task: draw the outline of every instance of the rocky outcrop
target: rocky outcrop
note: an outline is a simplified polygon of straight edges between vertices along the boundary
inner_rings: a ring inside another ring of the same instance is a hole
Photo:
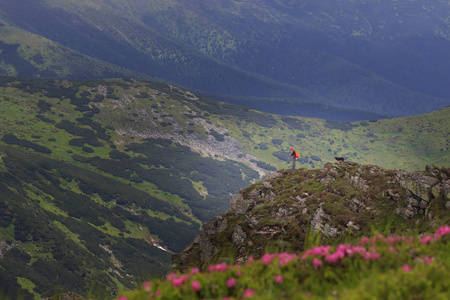
[[[428,166],[424,172],[408,172],[401,170],[387,170],[373,165],[363,165],[347,162],[343,164],[328,165],[316,170],[281,170],[270,175],[267,179],[241,191],[230,199],[230,210],[227,214],[217,217],[205,224],[203,233],[181,253],[174,256],[180,270],[190,267],[204,267],[208,264],[230,259],[229,254],[234,253],[233,263],[245,262],[249,256],[259,257],[270,248],[278,251],[295,250],[302,251],[306,242],[305,237],[320,233],[324,239],[338,239],[347,234],[354,236],[370,234],[371,228],[386,228],[393,217],[397,216],[412,224],[422,223],[424,228],[436,227],[441,220],[437,218],[450,209],[450,169]],[[405,230],[411,229],[409,225],[405,225]]]
[[[448,186],[450,183],[450,177],[448,173],[435,167],[427,166],[426,168],[426,172],[416,172],[414,173],[402,171],[397,171],[396,178],[400,186],[406,191],[405,196],[407,206],[404,208],[399,207],[397,211],[400,215],[407,218],[412,216],[417,213],[422,215],[426,214],[429,219],[433,220],[433,212],[428,210],[428,208],[433,200],[436,199],[441,198],[447,202],[443,205],[448,209],[449,205],[448,200],[450,196]]]

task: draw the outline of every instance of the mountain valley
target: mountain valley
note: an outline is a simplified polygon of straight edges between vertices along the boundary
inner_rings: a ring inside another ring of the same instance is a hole
[[[117,295],[118,290],[134,288],[137,282],[167,274],[173,267],[170,255],[181,251],[202,231],[200,225],[228,211],[230,196],[278,170],[290,168],[289,148],[293,146],[302,154],[296,164],[299,169],[320,169],[334,160],[333,156],[344,156],[349,163],[373,164],[393,169],[404,169],[412,172],[425,169],[426,165],[448,166],[450,157],[448,147],[449,107],[426,115],[380,120],[372,120],[348,123],[298,117],[273,115],[203,97],[184,89],[165,83],[124,79],[65,81],[0,77],[1,118],[0,161],[2,212],[0,230],[1,250],[0,269],[5,296],[21,293],[26,297],[47,297],[65,290],[99,298]]]

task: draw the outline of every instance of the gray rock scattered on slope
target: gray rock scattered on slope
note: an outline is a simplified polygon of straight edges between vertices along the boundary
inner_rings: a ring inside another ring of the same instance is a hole
[[[324,211],[321,207],[319,207],[314,215],[312,220],[311,221],[311,227],[314,231],[318,231],[322,232],[325,236],[330,237],[334,237],[339,234],[339,231],[334,227],[330,226],[328,222],[330,221],[331,217],[327,214]]]
[[[245,243],[247,238],[247,234],[243,231],[241,226],[240,225],[236,225],[233,232],[232,237],[232,242],[236,245],[241,245]]]
[[[361,225],[354,221],[350,220],[338,227],[334,226],[337,217],[326,212],[322,206],[328,200],[315,197],[311,200],[314,195],[314,191],[303,192],[289,198],[290,205],[283,201],[277,201],[277,193],[274,185],[276,177],[282,176],[287,173],[283,171],[272,173],[272,177],[263,181],[252,189],[241,190],[238,194],[231,197],[230,204],[230,212],[226,217],[240,219],[239,224],[234,223],[229,239],[237,248],[234,263],[242,263],[246,261],[257,237],[263,237],[269,239],[276,239],[280,243],[284,242],[278,236],[283,234],[286,225],[288,229],[290,224],[302,218],[309,219],[310,228],[315,231],[319,231],[325,236],[330,238],[337,237],[348,232],[361,231]],[[331,194],[335,194],[345,198],[346,192],[337,190],[333,183],[340,177],[347,181],[354,190],[362,193],[355,195],[350,193],[348,199],[345,199],[347,207],[354,212],[366,211],[372,214],[377,213],[370,199],[366,199],[364,195],[369,195],[371,187],[369,181],[380,176],[387,181],[379,189],[378,199],[385,199],[395,206],[393,211],[402,218],[409,219],[420,214],[432,222],[435,216],[429,208],[434,199],[446,200],[442,205],[442,209],[450,209],[450,180],[447,169],[445,172],[435,167],[428,166],[426,172],[408,172],[401,170],[385,170],[377,166],[351,164],[347,163],[343,165],[327,165],[322,169],[302,173],[302,180],[312,180],[327,186],[326,190]],[[219,241],[215,238],[231,224],[225,222],[226,218],[217,217],[204,225],[204,231],[194,243],[201,248],[201,260],[199,264],[204,266],[211,257],[221,249],[222,245],[210,241]],[[193,251],[190,244],[183,252],[179,261],[183,264],[183,259],[187,262],[185,251]],[[260,213],[259,207],[263,208],[264,214]],[[312,203],[319,206],[308,206]],[[267,216],[272,218],[268,223]]]

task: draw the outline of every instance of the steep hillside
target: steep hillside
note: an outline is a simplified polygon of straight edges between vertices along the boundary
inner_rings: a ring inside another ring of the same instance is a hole
[[[446,168],[427,167],[426,171],[412,173],[400,170],[389,170],[371,165],[361,165],[353,163],[329,164],[320,169],[288,171],[284,170],[274,173],[267,179],[251,186],[232,197],[230,204],[230,212],[215,218],[203,225],[203,232],[182,252],[174,256],[179,270],[185,271],[189,268],[198,268],[204,270],[210,265],[224,262],[228,264],[241,264],[247,261],[250,257],[261,258],[264,253],[283,252],[296,253],[309,249],[314,239],[320,239],[320,243],[334,245],[356,240],[375,232],[397,235],[430,232],[435,230],[437,226],[450,223],[450,169]]]
[[[170,251],[179,251],[199,233],[200,220],[205,221],[224,210],[227,202],[222,201],[239,186],[244,187],[253,179],[259,177],[258,173],[242,164],[203,158],[186,147],[166,139],[149,138],[137,144],[139,137],[120,133],[92,119],[102,111],[93,104],[103,100],[104,96],[90,99],[83,92],[80,83],[62,83],[51,81],[17,81],[11,79],[4,81],[1,95],[1,116],[0,169],[1,217],[0,234],[1,248],[0,271],[3,293],[16,299],[22,292],[25,298],[50,296],[58,292],[68,290],[85,295],[90,291],[96,297],[112,297],[119,289],[130,288],[145,278],[161,276],[171,270]],[[228,180],[228,184],[218,185],[218,177]],[[114,114],[108,117],[113,122]],[[17,86],[27,91],[23,93]]]
[[[450,50],[449,27],[446,20],[450,7],[446,1],[427,1],[424,5],[414,1],[329,1],[325,4],[302,0],[288,2],[251,0],[239,1],[139,1],[135,0],[121,1],[45,1],[7,0],[0,3],[0,15],[4,24],[15,26],[53,41],[79,53],[141,74],[164,79],[189,88],[208,93],[224,100],[235,99],[250,105],[253,99],[262,99],[255,106],[271,112],[279,112],[271,102],[287,105],[294,102],[303,109],[291,110],[301,115],[320,116],[304,104],[306,100],[328,105],[328,109],[349,108],[386,116],[402,116],[426,113],[449,105],[448,71],[450,67],[446,54]],[[18,75],[41,74],[35,69],[22,66],[16,56],[24,57],[18,52],[5,59],[3,73],[14,75],[14,70],[23,69]],[[107,73],[86,71],[78,76],[109,77]],[[356,117],[344,114],[333,119],[343,120]],[[52,63],[64,67],[65,62],[53,61]],[[61,78],[67,79],[64,72],[60,72]],[[334,109],[336,115],[343,112]]]
[[[294,145],[301,155],[297,166],[312,168],[333,160],[335,155],[366,163],[377,163],[386,167],[418,170],[428,164],[448,167],[450,158],[448,154],[449,108],[426,115],[397,119],[348,123],[331,122],[315,119],[272,115],[202,97],[175,86],[161,83],[119,79],[74,81],[36,80],[1,76],[0,81],[0,242],[1,248],[0,270],[1,282],[7,282],[5,294],[17,295],[21,289],[27,298],[33,295],[38,298],[68,290],[84,295],[91,289],[96,297],[115,295],[119,289],[131,288],[144,278],[161,276],[171,269],[170,253],[180,251],[199,234],[201,224],[228,210],[229,196],[259,180],[264,175],[290,165],[289,148]]]
[[[71,79],[105,77],[131,77],[141,79],[149,79],[150,76],[131,71],[126,70],[115,65],[98,60],[70,49],[47,39],[12,26],[7,26],[3,24],[0,27],[0,47],[2,56],[0,62],[0,73],[9,75],[25,77],[60,78]]]

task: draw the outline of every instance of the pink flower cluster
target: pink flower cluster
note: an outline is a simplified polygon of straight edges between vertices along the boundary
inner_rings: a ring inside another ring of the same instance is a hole
[[[298,257],[296,254],[284,253],[275,253],[273,254],[265,253],[261,259],[263,263],[267,265],[271,263],[274,259],[278,259],[279,261],[279,266],[284,266],[288,265],[290,261]]]
[[[236,279],[232,277],[231,278],[227,280],[226,285],[227,283],[228,288],[231,288],[235,286],[236,284]]]
[[[208,268],[209,271],[212,272],[223,272],[227,271],[230,267],[225,263],[219,263],[221,264],[214,265],[210,265]]]
[[[309,256],[320,256],[324,257],[324,256],[328,255],[329,249],[330,251],[331,246],[327,245],[328,246],[317,246],[313,248],[306,251],[301,258],[304,260],[305,259]]]
[[[198,292],[200,290],[201,286],[198,281],[194,281],[196,280],[192,281],[191,285],[194,291]]]
[[[306,259],[310,256],[317,256],[322,257],[329,263],[339,263],[343,258],[359,254],[366,260],[375,259],[380,259],[380,254],[376,253],[375,247],[371,247],[371,249],[369,252],[366,248],[359,246],[354,246],[346,244],[340,244],[333,253],[330,253],[331,246],[318,246],[306,251],[302,256],[302,260]],[[313,258],[313,266],[316,268],[322,266],[322,261],[317,258]]]
[[[437,240],[438,239],[448,234],[450,234],[450,226],[443,226],[439,228],[438,228],[434,234],[434,236]]]
[[[431,243],[434,239],[436,240],[448,234],[450,234],[450,226],[443,226],[438,228],[432,236],[428,235],[423,236],[419,239],[420,243],[425,244],[427,244]],[[392,236],[384,238],[384,242],[385,241],[389,243],[394,244],[398,242],[405,242],[409,244],[413,243],[413,237],[406,238],[405,236]],[[362,245],[363,244],[367,242],[368,238],[363,238],[361,241]]]
[[[244,299],[252,296],[256,295],[256,292],[254,290],[250,289],[246,289],[244,292],[243,297]]]
[[[186,280],[187,281],[189,279],[189,275],[184,275],[178,276],[178,275],[174,273],[169,273],[171,274],[167,275],[167,280],[173,283],[171,284],[176,287],[182,286]]]

